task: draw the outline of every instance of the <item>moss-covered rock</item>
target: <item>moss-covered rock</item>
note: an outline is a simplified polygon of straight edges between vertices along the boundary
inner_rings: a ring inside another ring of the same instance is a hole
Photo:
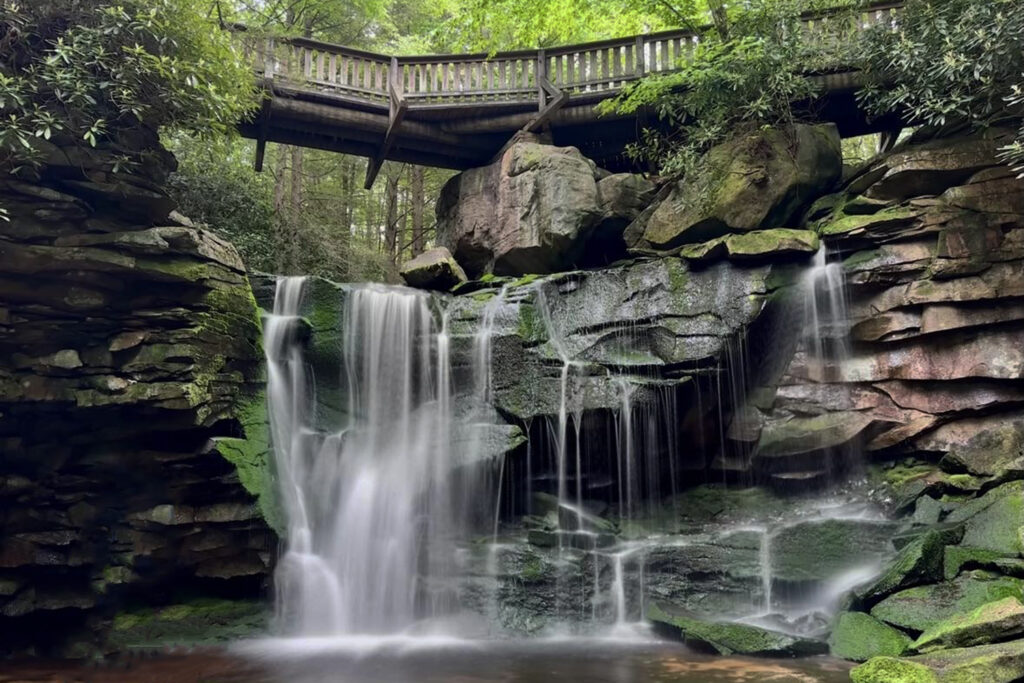
[[[419,288],[446,291],[467,281],[466,274],[455,260],[450,251],[445,247],[436,247],[420,254],[402,265],[399,273],[409,286]]]
[[[997,642],[1014,638],[1024,634],[1024,604],[1016,597],[1007,597],[980,606],[964,614],[957,614],[936,624],[922,633],[913,644],[913,648],[919,652],[958,647],[968,647]]]
[[[932,670],[925,665],[889,656],[881,656],[874,658],[851,670],[850,676],[853,683],[938,683],[938,679]]]
[[[1017,683],[1024,678],[1024,638],[1012,641],[972,647],[943,650],[910,658],[905,661],[924,666],[933,672],[940,683]]]
[[[725,238],[725,244],[729,258],[738,261],[752,261],[783,258],[801,255],[805,256],[813,254],[821,247],[818,235],[812,231],[781,228],[768,230],[754,231],[741,234],[730,235]]]
[[[1016,481],[1005,484],[962,506],[948,516],[950,522],[965,522],[965,532],[961,544],[965,547],[984,549],[1010,556],[1024,555],[1024,481]]]
[[[773,579],[789,582],[826,581],[853,567],[881,561],[891,554],[889,539],[895,528],[894,524],[868,520],[848,520],[827,519],[807,521],[785,527],[772,534],[770,543],[771,567]]]
[[[963,573],[954,580],[910,588],[894,594],[881,601],[871,609],[871,615],[889,624],[915,632],[927,631],[941,622],[954,616],[968,613],[982,605],[1009,597],[1020,599],[1024,598],[1024,581],[977,570]]]
[[[790,656],[816,654],[825,651],[826,647],[824,643],[801,638],[778,632],[738,623],[704,621],[685,616],[672,614],[660,605],[654,604],[647,609],[647,617],[657,629],[680,638],[686,643],[712,649],[722,655],[738,654],[768,656]]]
[[[834,656],[856,661],[865,661],[878,656],[899,656],[908,649],[912,641],[906,634],[873,618],[867,614],[859,612],[843,612],[837,619],[828,640],[830,651]]]
[[[198,645],[225,642],[265,632],[269,624],[270,615],[267,604],[253,601],[223,600],[210,598],[153,608],[143,608],[121,612],[114,617],[113,626],[108,637],[109,645],[118,648],[148,646]]]
[[[943,550],[946,544],[954,538],[955,531],[947,530],[930,530],[905,546],[879,578],[857,591],[858,598],[869,605],[876,602],[885,596],[899,589],[939,580],[943,574]]]
[[[797,126],[788,130],[768,129],[734,139],[707,152],[700,177],[677,183],[670,195],[647,218],[644,240],[658,249],[667,249],[720,237],[731,231],[745,231],[794,225],[808,204],[818,196],[832,189],[841,174],[841,154],[834,126]]]

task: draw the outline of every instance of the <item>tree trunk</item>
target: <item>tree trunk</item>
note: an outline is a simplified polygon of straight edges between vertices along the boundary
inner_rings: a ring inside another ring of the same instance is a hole
[[[398,219],[397,211],[398,189],[398,177],[387,174],[385,191],[386,195],[385,224],[385,250],[392,263],[396,263],[397,257]]]
[[[290,214],[288,241],[288,257],[289,274],[296,274],[301,270],[299,262],[300,249],[299,244],[303,189],[303,147],[292,147],[291,154],[291,173]]]
[[[411,166],[411,176],[410,183],[411,187],[412,217],[412,257],[417,256],[425,250],[424,228],[424,210],[425,206],[424,187],[424,170],[422,166]]]
[[[273,220],[274,235],[272,248],[274,256],[274,266],[277,273],[285,275],[287,267],[288,248],[286,235],[289,217],[285,204],[287,165],[289,151],[286,146],[277,145],[274,169]]]

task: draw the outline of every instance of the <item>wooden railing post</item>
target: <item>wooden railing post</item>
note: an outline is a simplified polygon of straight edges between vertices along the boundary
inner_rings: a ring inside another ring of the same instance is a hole
[[[642,77],[645,73],[645,48],[644,36],[638,35],[635,39],[635,51],[636,51],[634,63],[635,63],[635,76]]]
[[[544,87],[544,82],[547,78],[546,57],[546,52],[542,47],[538,52],[535,77],[539,100],[538,111],[543,111],[546,105],[546,91]]]

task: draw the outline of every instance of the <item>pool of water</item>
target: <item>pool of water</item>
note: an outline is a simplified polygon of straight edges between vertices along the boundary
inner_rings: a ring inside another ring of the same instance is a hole
[[[162,654],[148,658],[134,658],[94,667],[55,662],[0,665],[0,682],[128,683],[172,681],[176,683],[542,683],[558,682],[587,683],[836,683],[848,681],[849,664],[826,657],[798,659],[760,659],[741,657],[721,657],[698,653],[676,643],[650,642],[625,644],[607,639],[481,643],[440,639],[390,640],[279,639],[249,642],[221,650]]]

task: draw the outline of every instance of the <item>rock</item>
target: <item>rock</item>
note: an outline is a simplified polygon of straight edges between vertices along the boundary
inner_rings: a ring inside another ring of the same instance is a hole
[[[623,228],[626,223],[636,219],[643,210],[649,205],[657,190],[656,185],[639,174],[619,173],[607,176],[598,181],[597,186],[600,210],[605,217],[621,219]]]
[[[990,550],[1008,556],[1024,555],[1024,481],[1014,481],[996,488],[962,506],[950,514],[947,519],[951,522],[965,522],[965,530],[961,545],[966,547]]]
[[[757,452],[760,457],[777,457],[817,451],[838,447],[851,442],[862,434],[874,420],[871,415],[859,412],[842,411],[810,417],[796,417],[786,420],[771,420],[767,421],[762,432]]]
[[[919,652],[925,653],[933,650],[980,645],[1012,639],[1024,634],[1024,605],[1017,597],[1008,597],[1003,599],[987,603],[966,614],[957,614],[929,628],[914,642],[913,648]]]
[[[257,598],[271,571],[268,552],[277,542],[267,522],[274,504],[270,479],[259,317],[240,257],[227,241],[177,218],[168,226],[169,200],[160,186],[174,162],[161,148],[69,147],[49,141],[48,160],[30,191],[0,181],[0,203],[10,211],[11,222],[0,221],[0,444],[5,472],[0,489],[4,520],[0,534],[0,579],[17,588],[0,596],[0,651],[37,652],[49,656],[78,650],[83,627],[95,646],[110,628],[107,618],[131,600],[141,608],[176,594],[208,595],[212,591]],[[115,154],[146,158],[130,177],[110,172]],[[220,439],[237,447],[238,458],[221,455]]]
[[[629,248],[636,239],[625,234],[628,226],[638,218],[643,211],[649,207],[657,189],[654,183],[637,174],[619,173],[609,175],[599,180],[597,186],[600,210],[602,217],[588,239],[579,260],[580,264],[589,267],[606,265],[626,257]]]
[[[444,247],[438,247],[426,251],[403,264],[400,270],[401,276],[409,286],[418,288],[445,291],[457,285],[467,281],[465,273],[452,256],[448,249]]]
[[[889,656],[878,656],[851,670],[850,675],[852,683],[938,683],[938,679],[930,668],[922,664]]]
[[[808,255],[816,253],[820,247],[819,237],[812,231],[778,228],[769,230],[753,231],[741,234],[726,236],[725,245],[730,259],[738,261],[753,261],[767,259],[783,259],[788,256]]]
[[[726,237],[719,237],[708,241],[696,244],[688,244],[680,248],[680,257],[692,263],[706,263],[718,260],[725,257],[728,253],[726,245]]]
[[[943,504],[930,496],[924,495],[917,499],[914,512],[911,519],[915,525],[930,526],[938,523],[943,510]]]
[[[656,603],[648,607],[647,618],[654,624],[655,628],[680,638],[686,643],[712,649],[722,655],[793,656],[816,654],[826,651],[825,643],[801,638],[744,624],[724,622],[709,622],[672,614]]]
[[[811,581],[824,582],[855,567],[877,564],[891,554],[889,539],[895,527],[891,523],[861,520],[824,519],[797,523],[783,528],[772,534],[770,545],[771,571],[773,579],[790,582],[802,582]]]
[[[1010,597],[1018,599],[1024,598],[1024,582],[1018,579],[1000,576],[980,571],[970,571],[962,574],[952,581],[919,586],[898,592],[881,601],[870,610],[872,616],[891,625],[912,631],[921,632],[930,630],[941,622],[957,615],[966,614],[987,603]]]
[[[841,156],[838,136],[834,127],[797,125],[790,131],[771,129],[739,138],[714,148],[706,154],[702,177],[694,183],[684,179],[647,219],[644,239],[656,248],[665,249],[704,241],[732,232],[738,232],[792,225],[809,203],[832,188],[841,175]]]
[[[938,195],[953,186],[961,184],[978,171],[996,165],[996,152],[1005,131],[994,129],[983,134],[955,139],[939,139],[899,150],[883,158],[865,172],[864,176],[881,175],[864,189],[863,193],[871,199],[900,200],[917,196]]]
[[[996,683],[1014,683],[1024,678],[1024,638],[1009,642],[945,650],[902,660],[903,662],[927,667],[936,676],[935,680],[952,683],[969,683],[973,682]]]
[[[896,657],[904,653],[909,647],[912,641],[906,634],[881,622],[866,614],[858,612],[844,612],[838,617],[828,640],[831,655],[846,659],[862,662],[878,656]]]
[[[1024,469],[1024,417],[1019,414],[1004,415],[970,418],[948,423],[916,440],[916,446],[922,450],[945,453],[941,464],[944,469],[955,472],[965,472],[980,476],[1006,477]],[[1015,401],[1016,395],[1003,393],[1002,387],[998,385],[990,391],[980,388],[952,409],[967,410],[995,405],[1003,401]]]
[[[444,186],[437,204],[437,243],[449,249],[468,275],[475,278],[490,272],[501,274],[545,273],[571,267],[579,257],[591,231],[602,217],[595,165],[573,148],[562,148],[520,140],[509,146],[498,160],[487,166],[466,171],[454,177]]]
[[[953,530],[935,530],[925,532],[920,537],[903,547],[879,578],[868,585],[856,590],[857,597],[867,604],[872,604],[889,594],[904,588],[941,579],[943,570],[942,562],[943,548],[946,544],[958,540],[959,536]],[[872,611],[872,615],[884,619]],[[884,607],[882,613],[887,613]]]

